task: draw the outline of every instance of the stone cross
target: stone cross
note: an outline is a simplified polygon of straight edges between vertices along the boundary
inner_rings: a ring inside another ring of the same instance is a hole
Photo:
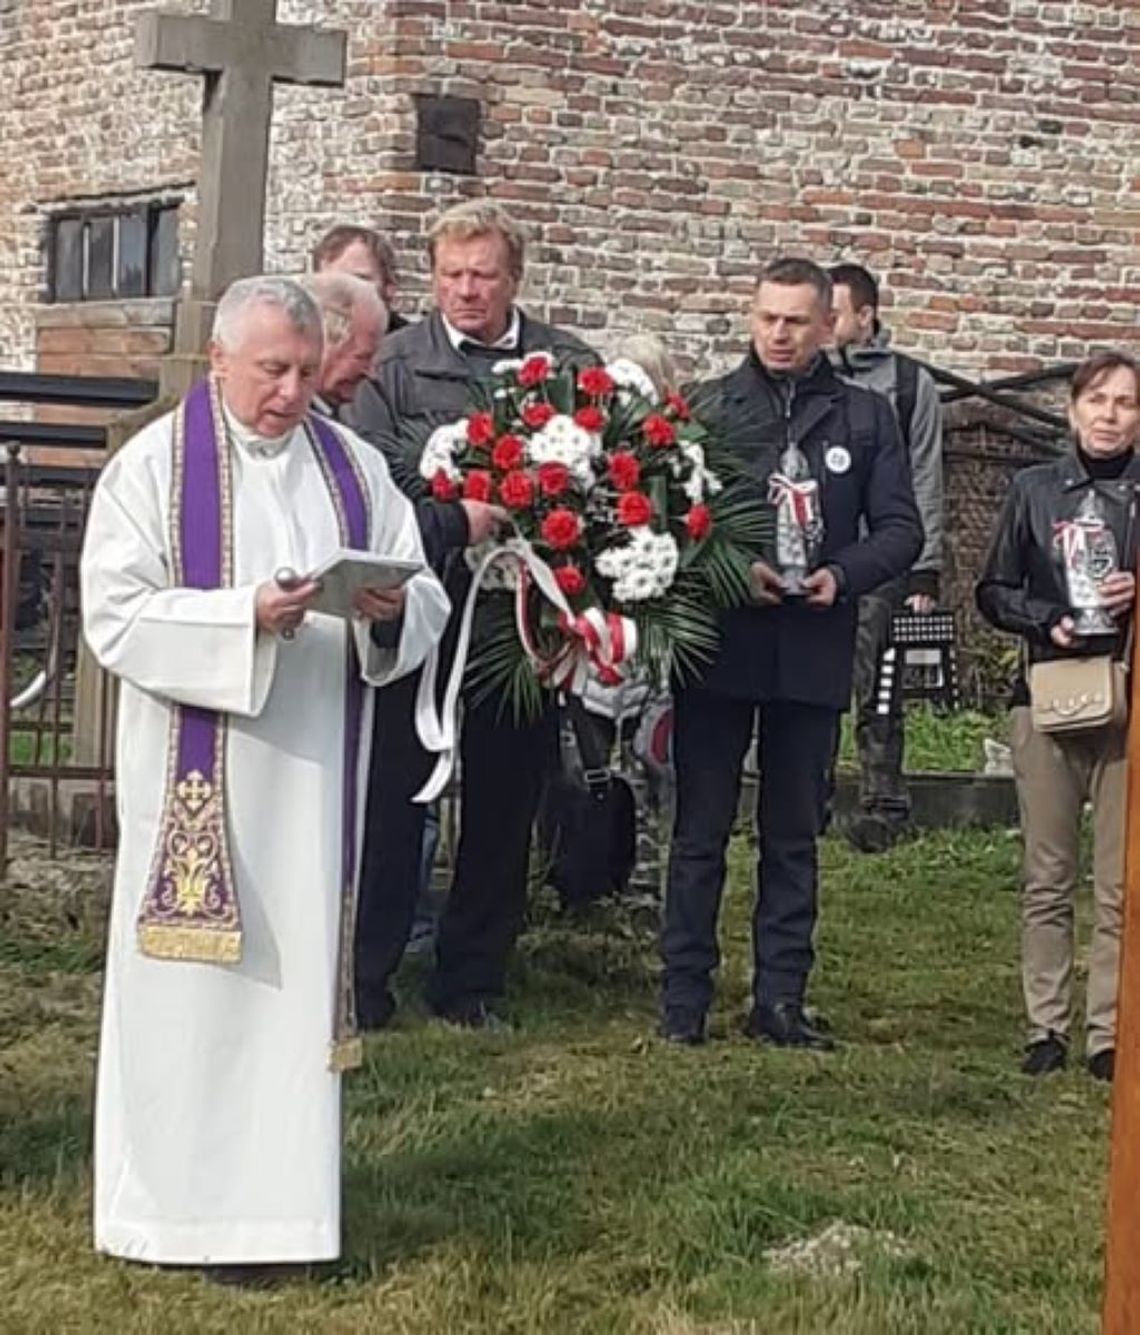
[[[178,303],[173,352],[160,362],[159,399],[148,409],[121,417],[108,426],[108,449],[112,452],[187,391],[206,369],[205,352],[217,299],[234,279],[261,273],[273,84],[279,82],[341,87],[346,72],[346,33],[277,24],[276,0],[213,0],[208,16],[153,11],[142,14],[136,30],[135,63],[141,68],[201,73],[205,78],[196,242],[189,286]],[[104,764],[103,739],[114,733],[114,692],[108,695],[101,673],[81,644],[77,672],[73,753],[77,763]]]
[[[1131,1335],[1140,1330],[1140,1266],[1136,1263],[1140,1244],[1140,711],[1140,636],[1134,636],[1130,678],[1131,706],[1127,745],[1128,767],[1125,842],[1124,901],[1112,1106],[1111,1150],[1108,1189],[1105,1288],[1102,1322],[1103,1335]],[[1140,595],[1132,616],[1140,619]]]
[[[182,394],[199,374],[215,301],[232,280],[261,272],[270,131],[274,82],[342,87],[346,69],[346,33],[276,23],[276,0],[213,0],[208,16],[152,11],[141,15],[136,31],[135,64],[141,68],[200,73],[205,77],[196,241],[189,288],[179,305],[172,364],[164,368],[162,390]]]

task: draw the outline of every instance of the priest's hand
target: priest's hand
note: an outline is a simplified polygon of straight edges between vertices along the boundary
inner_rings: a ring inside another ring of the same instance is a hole
[[[274,579],[257,586],[255,605],[257,625],[260,630],[273,635],[291,635],[300,625],[309,607],[319,592],[320,586],[316,581],[304,580],[284,587]]]
[[[1126,614],[1134,602],[1136,585],[1135,576],[1131,571],[1118,570],[1099,582],[1098,591],[1104,608],[1111,616],[1120,616]]]
[[[781,576],[763,561],[754,561],[750,569],[752,599],[762,607],[781,605],[784,588]]]
[[[509,516],[506,510],[502,507],[481,501],[466,499],[460,502],[467,518],[468,530],[468,545],[476,546],[497,535],[501,526],[509,521]]]
[[[803,585],[806,595],[806,603],[808,607],[820,609],[831,608],[837,600],[839,589],[835,573],[829,568],[825,566],[813,572],[804,579]]]
[[[353,609],[360,618],[370,621],[393,621],[399,619],[403,614],[406,598],[406,589],[401,588],[391,590],[359,589],[353,597]]]

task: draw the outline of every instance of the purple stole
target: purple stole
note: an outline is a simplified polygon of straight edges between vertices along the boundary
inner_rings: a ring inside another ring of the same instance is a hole
[[[226,964],[240,963],[242,948],[241,915],[229,852],[226,778],[227,719],[223,713],[193,706],[173,705],[162,820],[137,927],[141,953],[158,958]],[[171,585],[212,590],[233,585],[233,549],[230,453],[218,389],[212,379],[195,385],[175,413],[170,523]],[[342,781],[341,931],[336,1031],[331,1064],[335,1070],[357,1064],[359,1047],[352,1004],[351,969],[356,866],[359,750],[364,694],[353,634],[346,630],[344,755]],[[369,548],[370,518],[367,488],[350,452],[329,420],[310,414],[305,427],[336,512],[342,547]]]

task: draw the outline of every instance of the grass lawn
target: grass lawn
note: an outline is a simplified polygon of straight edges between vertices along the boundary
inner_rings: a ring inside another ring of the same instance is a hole
[[[613,912],[571,927],[541,908],[519,954],[514,1034],[472,1037],[427,1021],[412,1005],[392,1032],[369,1040],[366,1068],[347,1084],[346,1263],[336,1277],[257,1294],[215,1288],[195,1275],[156,1272],[99,1259],[90,1252],[90,1097],[98,992],[96,926],[67,889],[0,891],[0,1329],[4,1332],[487,1332],[652,1332],[668,1335],[799,1332],[1071,1335],[1097,1329],[1109,1098],[1080,1068],[1038,1084],[1015,1073],[1021,1038],[1016,919],[1016,842],[1003,833],[930,836],[879,859],[856,858],[835,841],[824,847],[823,914],[813,998],[844,1041],[841,1052],[825,1057],[755,1049],[735,1029],[747,995],[748,848],[737,847],[723,935],[726,957],[710,1045],[678,1052],[652,1038],[654,959],[648,936]],[[852,1251],[861,1268],[846,1272],[818,1252],[816,1269],[785,1272],[765,1254],[838,1223],[862,1228]]]

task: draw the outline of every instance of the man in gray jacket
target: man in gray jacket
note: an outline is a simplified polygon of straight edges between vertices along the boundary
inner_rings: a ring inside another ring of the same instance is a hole
[[[933,378],[919,363],[889,347],[889,335],[878,318],[879,294],[876,278],[862,265],[847,263],[831,267],[835,321],[835,369],[845,378],[884,395],[893,405],[909,455],[915,496],[925,533],[925,544],[909,575],[886,584],[860,600],[854,678],[855,732],[861,770],[861,814],[852,821],[846,833],[854,844],[865,851],[881,851],[890,846],[904,829],[911,808],[903,776],[904,726],[900,681],[880,681],[883,655],[890,643],[892,616],[904,606],[916,613],[931,613],[938,599],[942,557],[943,498],[941,401]]]
[[[597,359],[574,335],[533,319],[515,303],[525,267],[522,229],[497,205],[484,199],[455,206],[440,217],[427,235],[435,306],[423,320],[386,339],[374,377],[359,387],[351,419],[358,433],[389,453],[394,480],[419,498],[417,508],[428,558],[443,572],[458,615],[467,591],[467,571],[459,555],[464,547],[488,537],[506,513],[483,502],[480,528],[464,508],[478,503],[425,499],[407,457],[407,439],[425,440],[431,428],[466,414],[473,382],[487,376],[498,361],[544,350],[563,364],[587,364]],[[467,696],[461,738],[460,832],[454,876],[437,934],[435,970],[428,984],[428,1002],[439,1016],[470,1028],[498,1028],[507,962],[524,917],[531,828],[546,775],[557,761],[557,715],[552,697],[537,718],[516,719],[499,695]],[[365,1026],[382,1027],[395,1007],[389,982],[407,941],[416,900],[424,810],[411,799],[430,772],[430,761],[415,736],[411,695],[378,711],[359,901],[356,957],[358,1006]]]

